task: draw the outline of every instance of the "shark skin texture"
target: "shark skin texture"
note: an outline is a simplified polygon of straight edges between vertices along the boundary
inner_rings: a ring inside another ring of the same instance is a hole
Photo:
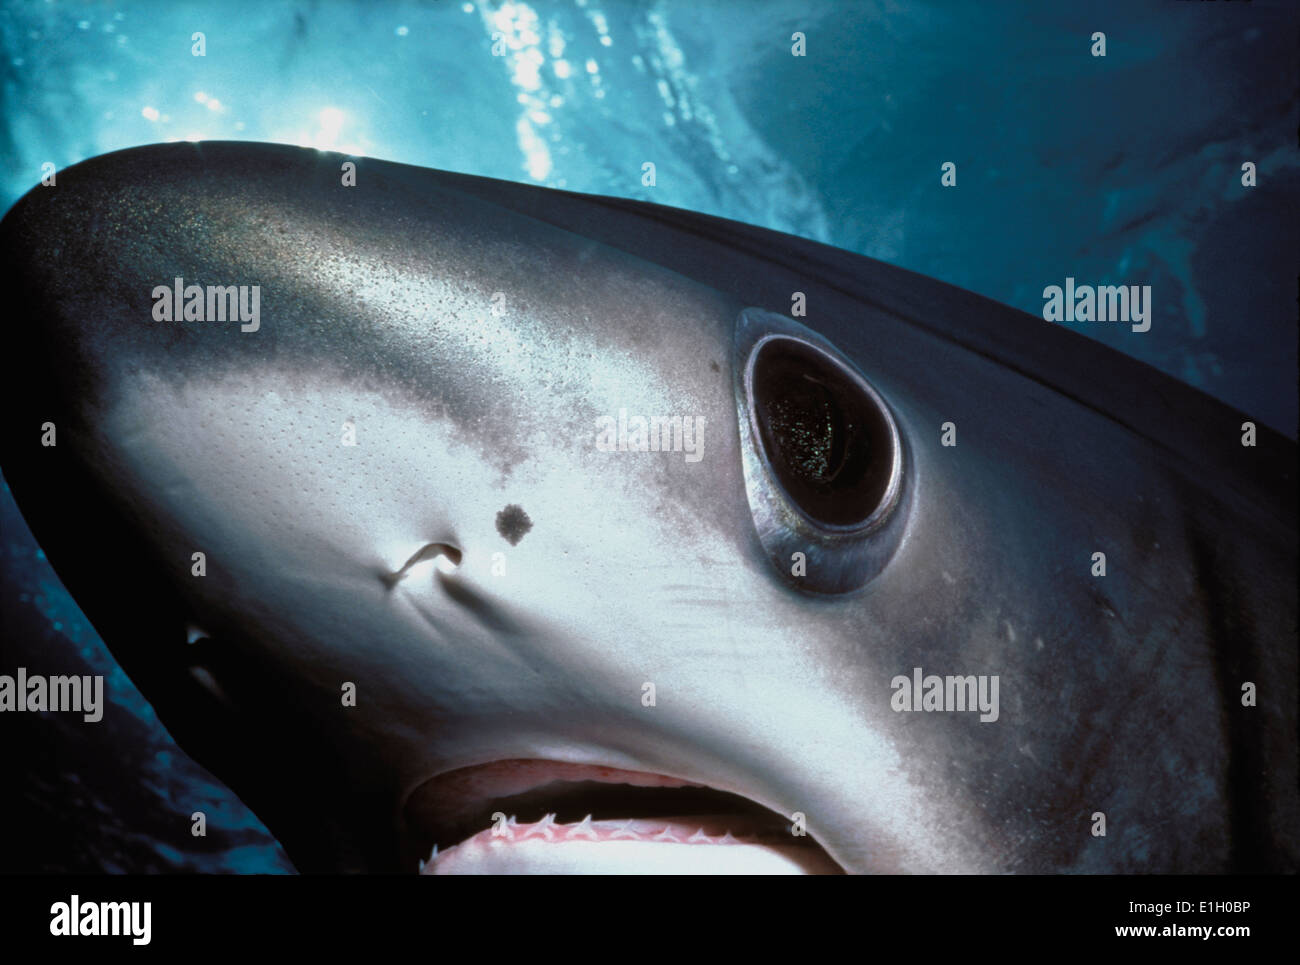
[[[22,198],[0,223],[0,266],[10,307],[1,381],[0,468],[55,570],[178,742],[258,813],[302,872],[543,873],[1199,873],[1300,871],[1296,752],[1296,443],[1261,425],[1243,447],[1244,414],[1080,334],[940,282],[821,244],[689,212],[265,143],[201,142],[138,147],[82,162]]]

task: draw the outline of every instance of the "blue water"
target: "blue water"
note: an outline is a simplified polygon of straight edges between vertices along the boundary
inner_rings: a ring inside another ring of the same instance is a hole
[[[686,207],[817,239],[919,271],[1038,314],[1044,288],[1072,276],[1082,283],[1151,285],[1154,308],[1150,332],[1081,322],[1077,328],[1198,387],[1295,438],[1297,417],[1296,267],[1300,244],[1296,42],[1300,5],[1290,2],[1009,3],[901,2],[490,3],[490,2],[6,3],[0,21],[0,209],[35,184],[45,161],[61,167],[116,148],[167,140],[223,138],[289,142],[471,173]],[[234,797],[177,749],[60,585],[5,490],[0,495],[0,669],[50,663],[108,676],[115,723],[65,734],[55,724],[3,726],[8,774],[27,769],[22,795],[4,795],[32,842],[0,859],[0,869],[275,871],[291,867],[274,842]],[[188,835],[188,813],[206,801],[210,832],[199,844]],[[957,164],[957,187],[940,187],[940,165]],[[1106,32],[1107,56],[1090,56],[1092,32]],[[1258,187],[1240,183],[1245,160],[1258,165]],[[793,32],[806,34],[807,57],[791,56]],[[191,56],[193,32],[205,32],[206,56]],[[641,185],[643,162],[656,164],[656,185]]]

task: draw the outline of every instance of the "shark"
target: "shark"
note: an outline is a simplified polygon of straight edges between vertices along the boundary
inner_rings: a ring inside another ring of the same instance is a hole
[[[1300,870],[1296,737],[1296,442],[1199,391],[1079,333],[941,282],[817,242],[689,211],[267,143],[199,142],[132,147],[66,168],[22,198],[0,222],[0,275],[9,309],[1,378],[0,467],[54,568],[175,739],[256,811],[302,872],[819,874],[1200,873]]]

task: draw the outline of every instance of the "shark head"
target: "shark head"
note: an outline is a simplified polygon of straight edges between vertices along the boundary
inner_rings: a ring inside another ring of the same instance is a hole
[[[1242,719],[1241,681],[1294,668],[1294,506],[1282,496],[1295,445],[1263,431],[1269,469],[1231,469],[1239,413],[1046,323],[876,263],[739,226],[638,206],[273,145],[204,143],[135,148],[72,167],[19,202],[0,227],[7,286],[21,310],[5,366],[4,468],[24,513],[68,586],[181,744],[253,806],[303,870],[790,872],[1190,871],[1242,866],[1295,826],[1294,766],[1281,751],[1296,699],[1281,693]],[[1102,362],[1180,404],[1128,418],[1030,369],[936,330],[978,314],[982,326]],[[1281,789],[1261,817],[1233,790],[1243,768],[1264,760]],[[1175,417],[1204,437],[1151,441]],[[1221,430],[1223,455],[1187,455]]]

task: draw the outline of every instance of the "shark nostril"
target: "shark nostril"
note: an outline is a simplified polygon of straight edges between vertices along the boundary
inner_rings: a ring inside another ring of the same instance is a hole
[[[395,572],[382,575],[381,579],[390,590],[408,575],[412,568],[421,563],[431,561],[440,572],[447,574],[455,572],[461,564],[463,557],[462,551],[454,545],[443,542],[433,542],[425,545],[408,559],[400,569]]]
[[[462,557],[460,551],[450,546],[445,546],[445,551],[437,554],[434,558],[434,566],[440,572],[446,574],[454,573],[459,567]]]

